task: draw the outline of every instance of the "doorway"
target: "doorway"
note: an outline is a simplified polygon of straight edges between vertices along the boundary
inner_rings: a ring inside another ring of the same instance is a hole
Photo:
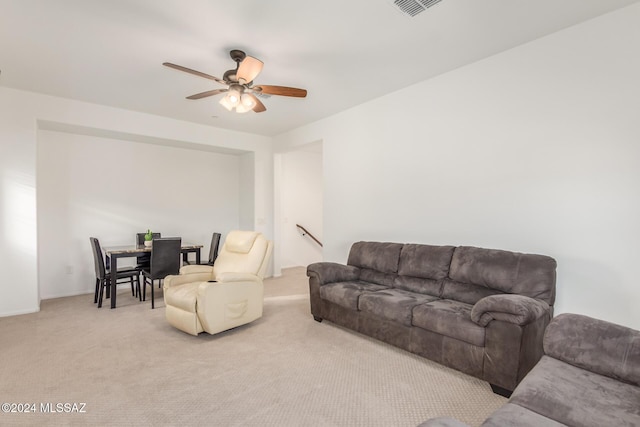
[[[275,206],[275,217],[274,232],[279,244],[274,254],[274,275],[280,275],[281,269],[293,267],[306,266],[311,263],[322,261],[323,257],[321,242],[323,234],[323,178],[322,141],[302,145],[286,151],[275,154],[274,159],[275,180],[274,184]]]

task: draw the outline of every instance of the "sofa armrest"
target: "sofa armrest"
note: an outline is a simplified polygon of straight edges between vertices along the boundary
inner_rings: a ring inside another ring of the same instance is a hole
[[[544,335],[543,344],[545,354],[549,356],[586,370],[639,386],[640,386],[640,331],[616,324],[578,314],[565,313],[555,317],[548,326]]]
[[[502,294],[488,296],[481,299],[472,307],[471,316],[472,321],[483,327],[488,325],[493,320],[498,320],[511,323],[522,326],[530,323],[544,315],[549,314],[549,305],[544,301],[520,295],[508,294]]]
[[[330,262],[319,262],[310,264],[307,268],[307,276],[312,277],[316,277],[320,286],[328,283],[357,280],[359,278],[360,270],[358,267]]]

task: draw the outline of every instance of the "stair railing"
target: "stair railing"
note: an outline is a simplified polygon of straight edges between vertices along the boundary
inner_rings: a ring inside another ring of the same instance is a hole
[[[314,241],[321,247],[323,247],[323,244],[314,236],[304,227],[298,224],[296,224],[296,227],[302,231],[302,236],[308,236]]]

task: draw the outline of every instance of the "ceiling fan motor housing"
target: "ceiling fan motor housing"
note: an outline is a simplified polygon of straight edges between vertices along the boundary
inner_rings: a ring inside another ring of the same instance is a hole
[[[237,69],[232,69],[234,70],[228,70],[224,73],[223,78],[223,80],[230,83],[235,82],[237,82]]]

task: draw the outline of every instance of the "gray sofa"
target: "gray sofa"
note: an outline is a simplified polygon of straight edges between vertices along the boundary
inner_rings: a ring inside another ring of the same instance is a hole
[[[376,242],[357,242],[352,245],[346,265],[329,262],[314,263],[308,266],[311,312],[317,321],[326,320],[396,346],[489,382],[495,392],[507,396],[543,355],[542,340],[545,329],[552,317],[555,292],[556,262],[552,257],[465,246],[439,246]]]
[[[561,314],[554,318],[548,327],[544,337],[544,356],[516,388],[508,402],[496,411],[483,423],[482,427],[502,427],[507,426],[540,427],[574,426],[595,427],[609,426],[622,427],[640,426],[640,331],[578,314]],[[436,418],[423,423],[421,427],[462,427],[467,425],[450,418]]]

